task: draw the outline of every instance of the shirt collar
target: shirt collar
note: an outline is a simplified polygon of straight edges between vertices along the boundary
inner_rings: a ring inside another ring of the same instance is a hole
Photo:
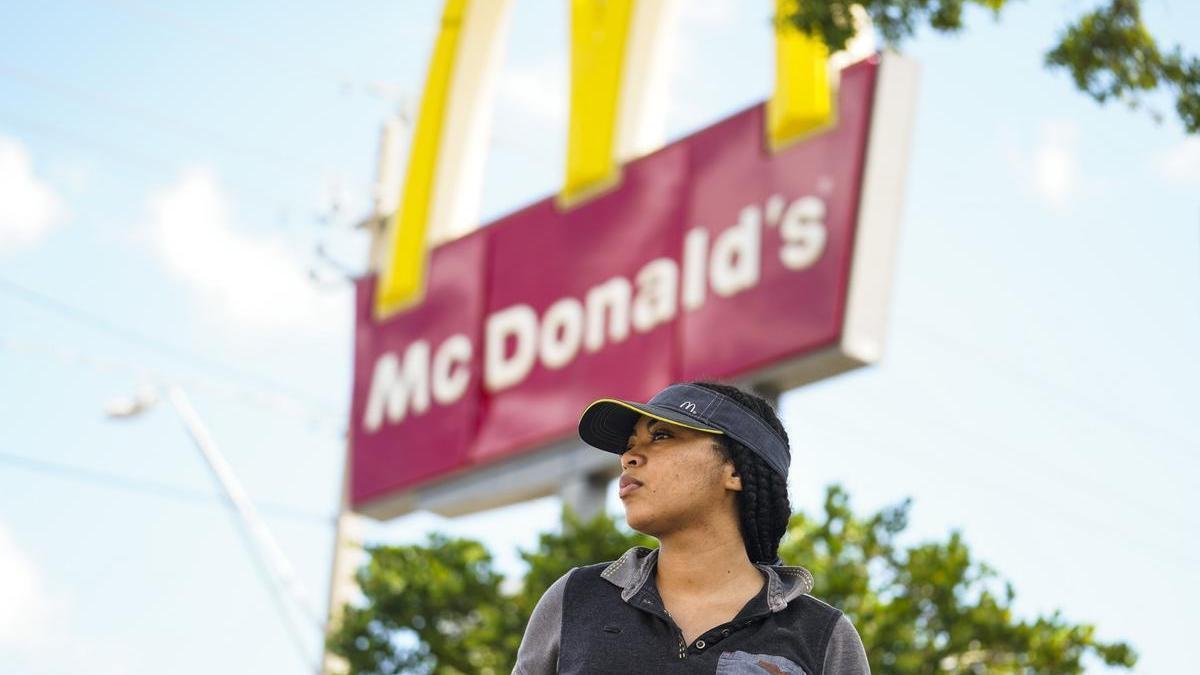
[[[612,563],[601,573],[602,577],[622,590],[621,594],[622,600],[627,602],[644,586],[656,567],[658,550],[641,547],[633,547]],[[773,612],[781,611],[790,602],[801,595],[809,593],[813,586],[813,577],[809,571],[800,566],[766,565],[754,563],[766,576],[766,595],[769,608]]]

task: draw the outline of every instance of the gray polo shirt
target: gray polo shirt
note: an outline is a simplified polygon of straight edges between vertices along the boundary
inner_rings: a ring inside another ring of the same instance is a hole
[[[688,644],[667,612],[654,582],[658,551],[635,546],[613,562],[571,569],[547,590],[533,612],[519,650],[514,675],[637,673],[679,673],[825,675],[870,675],[865,651],[855,628],[841,612],[808,594],[812,587],[812,575],[801,567],[756,565],[766,578],[762,590],[730,621],[709,630]]]

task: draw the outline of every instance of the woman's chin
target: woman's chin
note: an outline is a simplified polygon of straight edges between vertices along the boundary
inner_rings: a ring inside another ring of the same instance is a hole
[[[650,536],[655,536],[654,519],[640,509],[636,506],[631,506],[627,504],[625,511],[625,519],[627,524],[631,529]]]

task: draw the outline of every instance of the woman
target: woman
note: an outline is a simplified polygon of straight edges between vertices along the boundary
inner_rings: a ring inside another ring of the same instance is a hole
[[[813,578],[804,568],[783,566],[776,553],[790,515],[786,479],[791,457],[786,432],[770,405],[763,399],[726,385],[703,382],[671,385],[644,404],[610,399],[597,400],[586,409],[578,426],[584,442],[621,456],[620,494],[629,527],[659,539],[658,549],[632,548],[616,561],[572,569],[547,590],[534,610],[520,647],[514,674],[641,673],[686,672],[729,674],[750,673],[869,674],[864,648],[851,622],[839,611],[809,595]]]

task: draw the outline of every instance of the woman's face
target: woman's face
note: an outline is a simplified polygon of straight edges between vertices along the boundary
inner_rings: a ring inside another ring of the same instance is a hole
[[[703,526],[717,517],[726,517],[731,513],[736,516],[735,494],[741,489],[740,478],[735,476],[732,463],[722,460],[714,446],[714,435],[641,416],[637,422],[628,442],[627,451],[621,455],[623,483],[628,483],[629,477],[642,484],[636,486],[622,485],[620,495],[626,509],[626,518],[630,527],[643,533],[657,537],[688,527]]]

